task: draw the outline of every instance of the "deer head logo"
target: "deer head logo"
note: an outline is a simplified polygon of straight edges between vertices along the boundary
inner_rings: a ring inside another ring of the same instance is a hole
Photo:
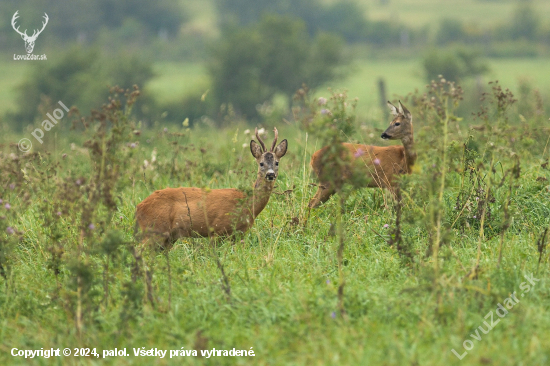
[[[23,32],[19,31],[19,26],[16,27],[16,19],[19,18],[18,11],[16,11],[12,18],[11,24],[14,30],[21,35],[25,43],[26,52],[30,54],[33,51],[36,39],[41,32],[43,31],[47,24],[49,19],[46,12],[44,16],[45,21],[43,23],[42,29],[38,30],[35,29],[31,37],[26,34],[27,29]]]

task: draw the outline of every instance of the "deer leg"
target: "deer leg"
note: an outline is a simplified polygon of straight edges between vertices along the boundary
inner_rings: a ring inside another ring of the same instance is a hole
[[[240,238],[242,237],[241,232],[235,231],[231,235],[230,234],[228,238],[230,242],[232,247],[234,248],[236,244],[240,242]]]
[[[318,189],[315,195],[310,201],[308,207],[312,208],[316,208],[320,206],[320,205],[328,200],[335,192],[335,191],[330,183],[324,182],[326,183],[323,183],[319,184]]]
[[[143,235],[141,242],[141,246],[144,248],[149,248],[157,250],[167,250],[171,249],[174,243],[178,239],[171,236],[168,232],[162,233],[152,230],[147,230]]]

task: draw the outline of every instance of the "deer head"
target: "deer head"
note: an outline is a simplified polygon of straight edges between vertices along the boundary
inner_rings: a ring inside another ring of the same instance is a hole
[[[407,138],[411,138],[413,133],[412,126],[412,116],[410,112],[399,102],[399,108],[396,107],[388,101],[387,103],[390,108],[391,112],[394,117],[389,126],[384,132],[380,138],[393,140]]]
[[[269,182],[273,182],[277,178],[278,172],[279,160],[286,154],[288,143],[285,138],[277,147],[276,145],[278,136],[278,132],[276,128],[274,128],[275,137],[270,150],[268,152],[264,143],[258,134],[258,130],[256,127],[255,133],[260,145],[253,140],[250,143],[250,149],[252,154],[255,158],[259,166],[258,169],[258,178],[262,177]]]
[[[13,28],[16,32],[20,34],[25,43],[26,52],[30,54],[33,51],[36,39],[41,32],[43,31],[47,24],[49,19],[46,12],[44,16],[45,21],[43,23],[42,29],[38,30],[35,29],[31,37],[26,34],[27,29],[23,32],[19,31],[19,26],[16,27],[16,19],[19,18],[18,11],[13,15],[11,23]]]

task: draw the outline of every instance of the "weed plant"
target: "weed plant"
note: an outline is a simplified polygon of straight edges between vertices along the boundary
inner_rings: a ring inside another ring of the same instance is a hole
[[[345,166],[338,162],[338,142],[356,139],[353,104],[344,93],[330,93],[325,100],[309,100],[306,91],[297,99],[294,123],[277,125],[280,135],[288,138],[291,147],[281,164],[274,195],[251,229],[236,241],[222,239],[212,246],[209,239],[180,239],[169,252],[141,247],[134,231],[135,206],[156,189],[181,186],[217,188],[249,187],[255,179],[256,165],[249,153],[250,131],[241,120],[222,130],[202,124],[144,130],[128,114],[140,91],[115,89],[107,104],[87,118],[74,115],[76,130],[58,138],[50,148],[23,155],[13,143],[21,136],[3,135],[0,170],[0,364],[82,364],[238,364],[355,365],[452,364],[544,365],[550,360],[549,279],[548,229],[550,221],[549,127],[545,117],[525,112],[525,106],[537,99],[533,92],[518,103],[510,92],[493,82],[480,111],[460,116],[455,113],[464,95],[458,86],[440,78],[421,91],[401,98],[413,115],[416,149],[419,154],[413,174],[402,177],[395,195],[380,189],[359,189],[340,181],[338,194],[317,209],[309,211],[306,205],[317,187],[309,166],[310,154],[326,144],[334,146],[335,174]],[[129,357],[96,358],[72,357],[26,359],[11,356],[11,349],[52,348],[127,349]],[[255,358],[232,357],[160,359],[133,356],[133,347],[171,350],[254,349]],[[515,292],[530,274],[540,280],[489,333],[472,338],[487,313]],[[461,362],[450,350],[463,354],[463,341],[470,340],[474,346]]]

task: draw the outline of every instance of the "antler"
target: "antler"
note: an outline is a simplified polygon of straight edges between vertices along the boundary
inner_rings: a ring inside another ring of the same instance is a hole
[[[33,35],[29,38],[34,38],[38,37],[39,34],[43,31],[46,26],[48,22],[49,18],[45,12],[45,15],[43,17],[45,20],[46,21],[42,23],[43,25],[42,29],[38,31],[39,30],[34,30]]]
[[[19,31],[19,25],[16,29],[16,19],[19,18],[18,11],[16,11],[12,18],[11,24],[14,30],[22,36],[24,36],[28,37],[26,33],[26,29],[24,33]]]
[[[255,134],[263,150],[263,152],[266,152],[267,151],[265,147],[265,145],[261,138],[260,137],[258,132],[258,128],[256,126],[255,133]]]
[[[274,131],[275,135],[274,140],[272,144],[271,149],[270,151],[273,152],[275,148],[278,136],[278,133],[277,128],[274,128]]]

